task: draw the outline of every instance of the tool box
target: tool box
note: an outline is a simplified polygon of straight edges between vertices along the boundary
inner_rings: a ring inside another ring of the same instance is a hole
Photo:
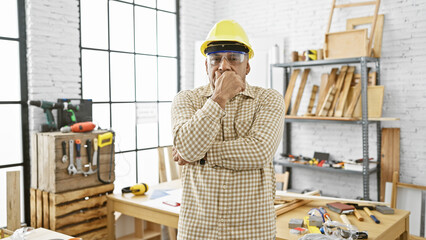
[[[31,188],[37,189],[51,193],[59,193],[91,187],[103,185],[98,179],[97,173],[87,174],[82,174],[89,171],[88,165],[89,161],[86,145],[87,140],[92,140],[97,139],[99,135],[107,133],[104,129],[85,133],[70,133],[52,132],[34,133],[31,137]],[[101,179],[108,179],[112,184],[115,179],[114,168],[115,170],[114,153],[111,159],[111,149],[115,144],[110,144],[98,149],[99,153],[99,164],[92,163],[92,169],[100,171],[100,175]],[[73,160],[74,164],[79,168],[77,161],[77,150],[75,146],[70,149],[70,141],[75,142],[78,138],[81,142],[80,155],[81,159],[80,166],[81,171],[69,171],[70,161],[70,153],[74,155]],[[91,143],[91,159],[94,159],[94,145]],[[73,153],[70,151],[72,149]]]

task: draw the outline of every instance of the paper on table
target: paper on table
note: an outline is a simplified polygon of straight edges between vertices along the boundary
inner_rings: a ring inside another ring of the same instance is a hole
[[[180,206],[172,206],[162,203],[165,202],[174,202],[181,203],[182,195],[182,189],[177,189],[175,190],[167,191],[168,195],[161,197],[142,202],[141,204],[150,207],[179,214],[180,210]]]

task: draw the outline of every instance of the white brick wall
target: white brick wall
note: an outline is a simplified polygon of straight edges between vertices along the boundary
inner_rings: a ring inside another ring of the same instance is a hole
[[[215,1],[180,0],[180,34],[181,72],[181,89],[192,89],[194,85],[194,45],[195,41],[205,39],[210,29],[215,23],[214,17]]]
[[[426,2],[410,0],[383,0],[379,12],[385,14],[381,64],[381,82],[385,87],[385,95],[383,111],[383,117],[398,117],[400,121],[382,123],[382,127],[401,127],[401,182],[426,185],[426,127],[426,116],[425,112],[426,100],[426,70],[425,66],[426,60]],[[197,1],[196,7],[187,4],[195,4],[195,1],[182,1],[181,22],[182,86],[190,88],[192,83],[193,49],[190,43],[191,38],[198,40],[203,38],[212,25],[208,23],[227,18],[235,19],[244,27],[250,37],[255,38],[281,36],[286,35],[286,52],[321,48],[330,10],[331,0],[313,0],[286,1],[278,0],[256,1],[234,0],[215,0],[213,15],[210,1]],[[317,123],[293,124],[292,145],[294,153],[312,156],[314,151],[327,151],[336,159],[348,157],[357,158],[362,156],[361,126]],[[294,169],[293,178],[296,187],[301,188],[313,187],[322,189],[324,193],[344,197],[352,197],[362,196],[362,177],[342,174],[331,174],[319,172],[315,174],[308,170]],[[344,30],[346,18],[365,16],[373,13],[372,6],[335,10],[331,31]],[[313,68],[305,92],[310,91],[313,83],[318,84],[321,73],[331,68]],[[377,158],[375,126],[371,126],[369,130],[370,136],[370,156]],[[375,175],[370,177],[370,197],[376,200],[377,192]],[[306,109],[309,96],[303,96],[300,109]],[[196,24],[192,27],[185,26],[187,18],[196,20]],[[203,10],[195,10],[203,5]],[[340,184],[350,182],[352,184]]]
[[[55,101],[59,98],[80,98],[80,88],[81,77],[80,70],[80,51],[79,46],[80,42],[79,21],[79,13],[78,0],[59,0],[55,1],[41,0],[27,0],[26,5],[27,38],[28,86],[29,100],[40,100]],[[45,123],[46,119],[43,112],[40,108],[29,106],[29,115],[30,131],[36,131],[40,130],[40,125]],[[56,109],[53,114],[56,118]]]

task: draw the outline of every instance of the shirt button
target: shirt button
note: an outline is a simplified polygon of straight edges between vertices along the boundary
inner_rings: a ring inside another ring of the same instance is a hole
[[[223,184],[222,187],[224,189],[226,189],[226,184]]]
[[[225,127],[225,131],[228,132],[231,130],[227,127]]]
[[[203,159],[200,160],[200,165],[205,165],[205,160]]]

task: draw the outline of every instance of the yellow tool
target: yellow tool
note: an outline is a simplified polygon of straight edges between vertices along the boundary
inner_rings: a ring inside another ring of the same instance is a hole
[[[306,226],[310,234],[311,233],[317,233],[321,234],[321,232],[317,226],[313,226],[309,225],[309,216],[305,216],[304,219],[304,223]]]
[[[97,138],[98,145],[100,149],[97,153],[98,155],[97,160],[98,170],[97,172],[98,180],[103,183],[106,184],[112,183],[112,173],[113,169],[112,168],[114,149],[115,132],[111,130],[109,130],[109,132],[102,134],[98,135],[98,140]],[[101,172],[100,165],[100,152],[102,147],[109,146],[107,145],[112,145],[111,147],[110,154],[110,158],[109,169],[108,180],[103,180],[101,177],[100,170]],[[96,152],[97,148],[95,148]]]
[[[148,185],[144,183],[140,183],[142,184],[137,184],[130,187],[128,187],[122,188],[122,193],[133,193],[135,195],[142,195],[146,192],[148,191]]]
[[[112,144],[113,138],[113,134],[112,132],[108,132],[103,134],[98,135],[98,146],[102,148],[102,147]]]

